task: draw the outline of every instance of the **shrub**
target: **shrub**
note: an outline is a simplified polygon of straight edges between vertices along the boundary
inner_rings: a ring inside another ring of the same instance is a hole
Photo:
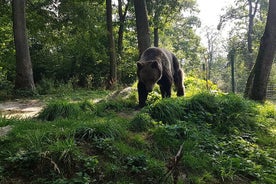
[[[189,97],[199,93],[213,91],[220,91],[216,85],[209,80],[208,81],[201,79],[193,77],[186,77],[184,81],[185,86],[185,90],[186,94],[185,95]]]
[[[36,85],[36,89],[38,93],[38,94],[42,95],[59,93],[63,94],[63,93],[67,94],[69,92],[73,91],[73,88],[72,83],[69,82],[67,83],[60,82],[50,78],[44,78]]]

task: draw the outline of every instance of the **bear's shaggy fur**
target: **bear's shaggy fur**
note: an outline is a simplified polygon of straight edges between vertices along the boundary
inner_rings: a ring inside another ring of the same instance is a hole
[[[147,100],[148,93],[152,91],[155,83],[156,83],[160,86],[160,90],[163,98],[171,96],[171,91],[172,83],[174,83],[177,91],[177,96],[184,96],[183,73],[181,69],[179,62],[174,54],[164,49],[155,47],[151,47],[144,51],[140,59],[137,63],[138,87],[139,103],[139,107],[145,106],[146,98]]]

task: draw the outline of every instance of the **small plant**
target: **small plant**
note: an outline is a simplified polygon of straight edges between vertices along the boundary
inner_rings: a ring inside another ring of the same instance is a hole
[[[74,135],[76,140],[78,141],[82,141],[89,142],[93,141],[93,139],[97,136],[95,130],[95,129],[87,127],[80,127],[82,128],[78,128],[75,133],[75,135]]]
[[[142,172],[145,172],[147,169],[147,161],[145,156],[143,155],[140,155],[136,156],[130,156],[126,157],[125,161],[126,163],[127,170],[133,174],[138,174]]]
[[[44,156],[42,157],[47,158],[51,158],[51,163],[54,163],[54,170],[56,170],[59,174],[62,173],[70,176],[73,172],[75,168],[77,163],[79,162],[78,157],[80,154],[79,150],[73,138],[67,138],[69,139],[55,141],[55,143],[49,146],[49,152],[46,152]]]

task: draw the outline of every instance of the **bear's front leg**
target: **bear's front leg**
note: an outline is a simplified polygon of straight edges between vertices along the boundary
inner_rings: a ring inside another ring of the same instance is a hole
[[[168,83],[167,85],[161,85],[160,83],[159,87],[160,85],[160,89],[162,97],[163,98],[167,98],[171,97],[171,84]]]
[[[141,82],[139,80],[138,85],[138,89],[139,103],[139,107],[141,108],[145,106],[146,104],[147,97],[148,95],[148,91],[146,90],[146,86]]]
[[[172,79],[165,76],[164,76],[156,83],[159,85],[162,97],[163,98],[167,98],[171,97],[172,80]]]

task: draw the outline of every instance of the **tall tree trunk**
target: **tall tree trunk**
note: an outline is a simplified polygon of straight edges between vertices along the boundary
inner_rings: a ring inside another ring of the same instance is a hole
[[[272,64],[275,57],[276,49],[276,18],[275,20],[276,14],[276,1],[274,0],[270,0],[269,3],[269,8],[266,25],[264,34],[262,36],[258,54],[254,68],[254,70],[250,71],[254,73],[252,74],[253,81],[251,90],[248,95],[250,99],[263,102],[266,98],[266,94],[267,86],[271,69],[272,68]]]
[[[112,17],[112,4],[111,0],[106,0],[106,15],[107,27],[109,44],[109,48],[110,66],[110,70],[108,82],[108,89],[110,89],[114,88],[117,82],[117,66],[116,59],[115,46],[113,34]]]
[[[16,71],[15,88],[16,90],[21,89],[25,90],[34,91],[35,89],[32,66],[29,49],[27,40],[26,27],[25,9],[26,1],[24,0],[14,0],[12,1],[12,5],[13,25],[14,39],[16,54]]]
[[[253,13],[253,9],[252,0],[248,0],[249,10],[248,16],[249,20],[248,29],[247,36],[248,52],[251,53],[253,52],[252,43],[252,36],[254,23],[254,19],[255,15]]]
[[[118,50],[118,54],[121,58],[122,54],[123,46],[123,40],[124,26],[125,20],[129,5],[129,0],[128,0],[126,6],[125,4],[125,9],[123,13],[122,2],[122,0],[118,0],[118,5],[119,19],[119,23],[118,40],[118,46],[117,44]]]
[[[159,29],[160,28],[156,27],[154,29],[154,45],[155,47],[159,47]]]
[[[253,59],[253,46],[252,41],[253,43],[252,37],[254,25],[254,19],[256,15],[257,10],[259,2],[259,0],[258,0],[255,2],[255,6],[253,6],[253,4],[252,0],[248,0],[248,5],[249,9],[248,14],[248,21],[249,21],[248,25],[247,38],[248,56],[246,66],[249,72],[251,70],[254,64]]]
[[[147,13],[147,9],[146,5],[145,0],[134,0],[134,4],[136,20],[137,34],[138,44],[139,52],[139,56],[148,48],[151,46],[150,39],[149,25],[148,20]]]
[[[233,49],[230,53],[231,70],[231,80],[232,92],[235,93],[236,86],[235,85],[235,52]]]

